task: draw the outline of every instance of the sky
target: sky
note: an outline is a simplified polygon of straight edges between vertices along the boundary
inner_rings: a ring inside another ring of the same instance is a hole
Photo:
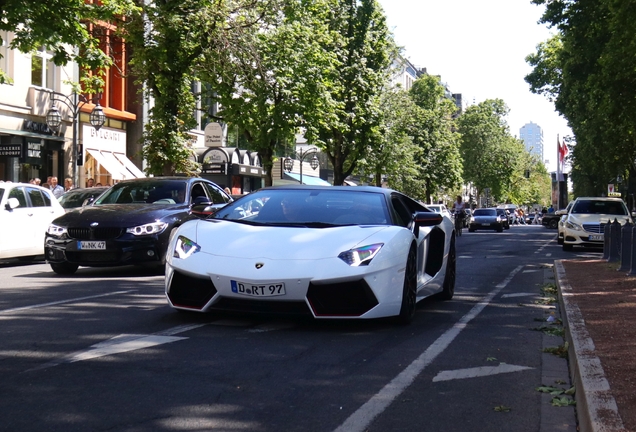
[[[548,171],[556,171],[557,161],[557,135],[561,138],[572,133],[565,119],[554,111],[554,105],[543,96],[532,94],[524,78],[532,69],[525,61],[526,56],[535,52],[538,44],[548,39],[556,31],[538,23],[545,7],[534,5],[528,0],[378,0],[385,12],[389,28],[394,35],[397,44],[403,48],[403,54],[415,67],[427,69],[428,74],[439,75],[453,93],[461,93],[464,106],[496,98],[504,100],[510,110],[507,120],[512,135],[518,137],[520,127],[532,121],[543,129],[544,141],[544,159],[549,160]]]

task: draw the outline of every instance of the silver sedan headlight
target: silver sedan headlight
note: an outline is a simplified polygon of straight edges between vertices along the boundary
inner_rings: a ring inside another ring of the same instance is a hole
[[[584,231],[583,227],[579,224],[568,220],[565,223],[565,227],[576,231]]]
[[[67,234],[67,229],[53,224],[50,224],[47,230],[47,233],[52,236],[58,237],[62,237],[63,235]]]
[[[138,236],[158,234],[162,233],[168,225],[167,223],[159,221],[154,222],[126,229],[126,232]]]

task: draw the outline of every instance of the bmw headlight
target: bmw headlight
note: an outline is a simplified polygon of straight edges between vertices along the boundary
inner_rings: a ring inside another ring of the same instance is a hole
[[[182,259],[186,259],[195,253],[200,252],[201,248],[198,244],[184,236],[178,236],[173,254],[173,257]]]
[[[138,236],[157,234],[159,234],[165,230],[168,224],[164,222],[158,221],[126,229],[126,232]]]
[[[357,266],[368,265],[371,261],[377,254],[383,246],[383,243],[380,243],[357,248],[355,248],[341,253],[337,256],[346,263],[351,266]]]
[[[577,223],[567,220],[565,223],[565,227],[576,231],[583,231],[583,227]]]
[[[47,230],[47,233],[52,236],[59,237],[61,237],[67,233],[67,229],[53,224],[50,224]]]

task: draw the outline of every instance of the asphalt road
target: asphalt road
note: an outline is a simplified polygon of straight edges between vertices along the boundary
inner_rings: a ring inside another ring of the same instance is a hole
[[[555,259],[573,256],[556,245],[556,231],[539,226],[519,226],[508,231],[467,233],[458,239],[458,277],[454,301],[421,301],[414,324],[404,327],[385,321],[316,321],[249,316],[183,314],[168,308],[163,293],[163,276],[135,266],[110,269],[81,268],[73,277],[57,277],[46,264],[0,264],[0,431],[130,431],[379,431],[531,431],[576,430],[573,407],[552,407],[535,387],[546,384],[546,355],[542,350],[547,335],[534,330],[555,306],[541,303],[541,289]],[[552,336],[555,346],[563,343],[561,338]],[[579,252],[599,257],[599,252]]]

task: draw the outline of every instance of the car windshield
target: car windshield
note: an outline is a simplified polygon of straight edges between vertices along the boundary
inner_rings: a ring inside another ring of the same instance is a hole
[[[247,223],[260,224],[304,225],[327,226],[369,224],[390,224],[390,218],[384,194],[371,192],[334,190],[325,186],[325,189],[263,189],[245,196],[240,199],[229,204],[214,214],[212,218],[238,221]]]
[[[473,213],[474,216],[494,216],[497,214],[495,209],[475,209]]]
[[[428,205],[428,207],[432,210],[437,213],[441,213],[442,211],[442,207],[438,205]]]
[[[627,210],[624,204],[619,201],[595,200],[577,200],[570,212],[574,214],[600,214],[623,215],[628,215]]]
[[[66,209],[73,208],[81,207],[86,199],[94,196],[98,196],[106,189],[92,189],[78,191],[69,191],[62,195],[58,200],[62,207]]]
[[[142,203],[165,204],[184,204],[186,197],[187,182],[180,180],[159,180],[155,181],[127,181],[118,183],[112,187],[95,201],[95,205],[112,204],[127,204]]]

